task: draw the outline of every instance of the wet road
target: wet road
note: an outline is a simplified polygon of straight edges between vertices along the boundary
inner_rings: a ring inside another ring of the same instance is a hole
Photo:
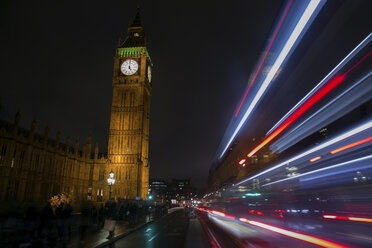
[[[139,247],[143,248],[148,247],[184,247],[186,234],[188,225],[188,218],[185,217],[184,211],[178,211],[155,221],[121,239],[114,243],[111,247],[119,248],[122,247]]]

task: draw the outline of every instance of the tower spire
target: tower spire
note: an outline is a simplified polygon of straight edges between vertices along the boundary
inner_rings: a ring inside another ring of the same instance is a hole
[[[137,10],[136,15],[131,25],[129,26],[132,27],[142,27],[140,15],[140,4],[138,0],[137,6]]]
[[[131,24],[129,25],[127,35],[124,41],[124,42],[119,44],[119,47],[145,47],[146,45],[146,40],[140,16],[140,1],[138,1],[137,4],[137,11],[135,16]]]

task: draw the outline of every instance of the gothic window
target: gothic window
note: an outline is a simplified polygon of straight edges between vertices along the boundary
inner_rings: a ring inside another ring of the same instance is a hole
[[[5,158],[7,147],[4,143],[2,146],[0,157],[1,160]]]
[[[11,168],[15,167],[14,166],[16,154],[16,149],[14,149],[13,158],[12,156],[11,164]]]
[[[23,149],[20,153],[19,162],[20,165],[22,165],[24,159],[25,153],[25,152]]]
[[[35,158],[35,167],[38,167],[39,159],[39,155],[37,154]]]

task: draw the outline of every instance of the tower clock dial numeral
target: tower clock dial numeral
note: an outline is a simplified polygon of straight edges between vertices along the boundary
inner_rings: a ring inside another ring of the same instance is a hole
[[[132,75],[136,73],[138,69],[138,63],[134,60],[132,59],[128,59],[123,62],[121,66],[121,72],[125,75]]]
[[[152,76],[151,72],[151,68],[152,67],[148,66],[147,74],[149,82],[151,82]]]

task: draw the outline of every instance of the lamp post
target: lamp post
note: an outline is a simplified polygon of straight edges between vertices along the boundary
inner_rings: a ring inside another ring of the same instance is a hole
[[[109,174],[109,178],[108,176],[107,180],[109,187],[109,200],[111,201],[112,186],[115,184],[114,173],[112,170]]]

